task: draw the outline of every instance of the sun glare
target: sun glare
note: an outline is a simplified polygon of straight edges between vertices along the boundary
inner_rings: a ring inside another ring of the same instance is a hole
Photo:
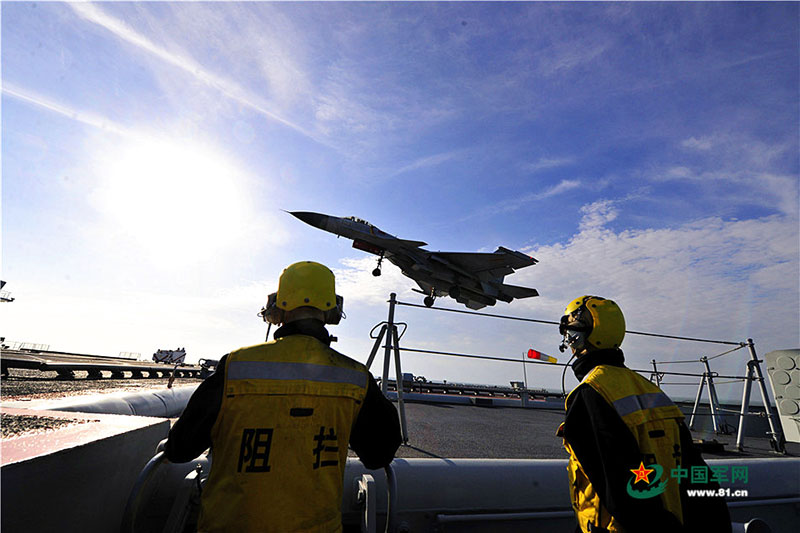
[[[245,197],[242,191],[242,174],[223,157],[205,148],[164,140],[146,140],[125,145],[101,157],[100,184],[92,198],[93,203],[136,240],[157,259],[195,261],[229,244],[243,226],[246,207]]]

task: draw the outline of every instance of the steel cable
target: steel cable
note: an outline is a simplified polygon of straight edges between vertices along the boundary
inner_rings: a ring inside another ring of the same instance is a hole
[[[740,343],[737,347],[719,354],[710,357],[706,357],[706,360],[709,361],[729,354],[743,348],[748,345],[744,343]],[[700,363],[704,361],[701,357],[700,359],[694,360],[667,361],[653,361],[657,364],[670,364],[693,363]]]
[[[450,356],[479,359],[520,363],[520,359],[515,359],[483,355],[466,354],[409,348],[403,347],[395,347],[401,351],[438,355]],[[660,372],[658,374],[679,376],[698,377],[702,377],[703,373]],[[558,366],[570,366],[569,364],[563,363],[550,363],[542,361],[532,360],[523,360],[522,363]],[[746,377],[738,376],[719,375],[714,372],[714,377],[729,379],[742,380],[747,379]],[[653,373],[652,369],[645,370],[637,369],[630,369],[644,375]]]
[[[440,311],[452,312],[456,313],[479,316],[483,316],[536,323],[552,325],[560,325],[560,322],[512,316],[478,312],[474,311],[467,311],[456,309],[437,307],[435,308],[422,305],[399,301],[395,301],[397,305]],[[627,334],[637,335],[658,337],[679,340],[683,340],[708,343],[743,346],[741,342],[728,341],[705,339],[678,336],[626,330]]]

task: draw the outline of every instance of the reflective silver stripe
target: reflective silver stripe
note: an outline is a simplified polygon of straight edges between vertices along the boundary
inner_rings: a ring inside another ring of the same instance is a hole
[[[655,392],[636,395],[627,396],[613,402],[613,406],[621,417],[628,415],[637,411],[674,405],[672,401],[667,395],[662,392]]]
[[[362,387],[366,387],[366,377],[363,372],[347,368],[306,363],[271,362],[263,361],[233,361],[227,366],[227,380],[263,379],[276,380],[304,380],[331,383],[345,383]]]

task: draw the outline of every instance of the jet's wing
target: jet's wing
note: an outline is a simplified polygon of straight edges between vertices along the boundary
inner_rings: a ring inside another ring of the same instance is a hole
[[[512,273],[517,269],[536,264],[537,260],[520,252],[510,250],[501,246],[494,253],[472,253],[450,252],[432,252],[431,254],[468,272],[476,274],[483,272],[488,272],[492,278],[501,278]]]
[[[431,285],[418,279],[411,278],[417,283],[421,290],[414,289],[412,288],[411,290],[427,296],[430,295],[433,288]]]
[[[524,298],[538,296],[539,294],[537,290],[532,288],[518,286],[506,284],[500,284],[500,290],[504,293],[514,298]]]
[[[405,246],[411,248],[415,248],[428,245],[426,244],[428,243],[421,241],[409,240],[401,239],[397,239],[402,246]]]
[[[362,240],[382,247],[390,250],[403,247],[408,248],[417,248],[428,245],[422,241],[401,239],[384,233],[379,230],[379,232],[367,234],[362,236],[352,237],[355,240]]]

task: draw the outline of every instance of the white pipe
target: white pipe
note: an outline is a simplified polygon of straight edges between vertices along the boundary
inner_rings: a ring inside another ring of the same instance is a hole
[[[134,393],[114,393],[62,398],[58,400],[30,405],[31,409],[107,414],[131,415],[170,418],[179,416],[182,412],[198,385],[192,385],[168,389],[160,389]]]

